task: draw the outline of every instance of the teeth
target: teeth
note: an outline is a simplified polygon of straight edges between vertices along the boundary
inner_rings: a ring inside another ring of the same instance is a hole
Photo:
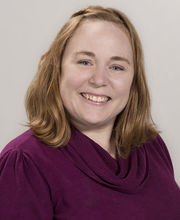
[[[82,93],[83,97],[84,97],[89,100],[96,102],[103,103],[101,102],[106,102],[110,99],[107,97],[98,97],[100,96],[96,97],[98,96],[89,95],[85,93]]]

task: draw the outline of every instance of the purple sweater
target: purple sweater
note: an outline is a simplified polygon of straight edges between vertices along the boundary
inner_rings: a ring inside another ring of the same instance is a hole
[[[3,150],[0,155],[0,219],[5,220],[180,220],[180,189],[175,180],[171,159],[166,146],[159,135],[152,141],[137,148],[133,149],[128,159],[124,160],[119,158],[116,160],[111,157],[109,153],[91,139],[75,129],[68,144],[64,147],[56,149],[49,147],[33,136],[30,129],[9,143]]]

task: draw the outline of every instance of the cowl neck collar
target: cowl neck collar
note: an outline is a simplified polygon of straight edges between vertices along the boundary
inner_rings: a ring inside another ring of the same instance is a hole
[[[68,153],[76,167],[78,167],[83,173],[106,187],[112,188],[114,190],[122,192],[131,194],[135,193],[141,189],[146,181],[148,177],[149,170],[148,163],[147,153],[144,145],[140,147],[133,149],[127,159],[122,159],[118,156],[116,151],[116,159],[113,158],[108,152],[95,142],[87,136],[75,128],[72,128],[72,132],[70,140],[68,144]]]

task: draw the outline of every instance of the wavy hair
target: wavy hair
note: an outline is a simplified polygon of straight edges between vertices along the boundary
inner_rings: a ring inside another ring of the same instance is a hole
[[[123,110],[117,117],[113,128],[111,138],[114,142],[119,155],[123,159],[127,158],[132,148],[137,147],[153,139],[158,132],[151,116],[150,107],[150,97],[145,75],[143,56],[141,43],[137,33],[133,25],[124,13],[112,8],[104,8],[100,6],[90,6],[86,8],[75,12],[63,26],[52,43],[49,49],[40,59],[37,72],[26,93],[25,105],[28,119],[27,126],[31,128],[33,134],[46,144],[55,148],[65,146],[68,142],[71,136],[71,122],[62,102],[59,85],[61,74],[61,63],[64,50],[69,40],[82,21],[95,19],[108,21],[120,25],[127,35],[129,37],[133,52],[134,66],[134,76],[127,104]]]

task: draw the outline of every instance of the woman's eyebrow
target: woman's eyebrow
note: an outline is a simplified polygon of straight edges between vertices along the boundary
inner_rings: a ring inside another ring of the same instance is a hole
[[[110,60],[117,61],[124,61],[128,64],[130,65],[130,62],[127,58],[118,56],[114,56],[110,58]]]
[[[95,56],[96,55],[92,52],[90,51],[78,51],[74,53],[73,56],[75,57],[79,55],[86,55],[94,58]],[[110,57],[110,60],[113,61],[124,61],[128,64],[130,65],[130,62],[127,58],[119,56],[114,56]]]
[[[95,54],[93,52],[87,51],[77,51],[79,52],[75,52],[73,55],[74,57],[78,55],[86,55],[91,57],[95,57]]]

